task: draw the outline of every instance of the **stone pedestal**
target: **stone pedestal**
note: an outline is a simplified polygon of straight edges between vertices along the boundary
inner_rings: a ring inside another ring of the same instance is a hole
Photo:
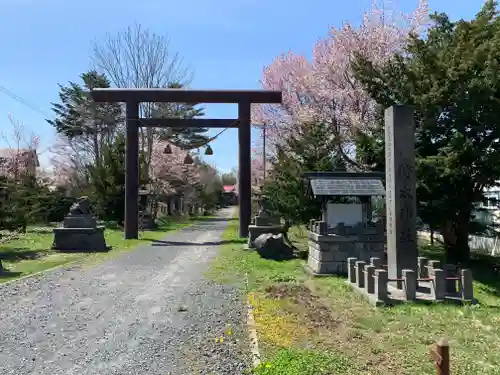
[[[104,226],[97,226],[95,218],[90,215],[78,215],[74,216],[69,216],[64,219],[63,227],[53,229],[54,237],[52,249],[60,251],[77,252],[102,251],[107,251],[111,248],[106,245],[104,234]]]
[[[326,222],[311,222],[308,234],[308,245],[309,249],[308,260],[308,266],[313,273],[318,274],[348,274],[349,269],[348,262],[349,258],[356,258],[356,260],[363,261],[367,264],[371,262],[371,258],[383,259],[384,253],[384,245],[385,239],[383,233],[378,232],[376,228],[359,228],[358,233],[350,233],[347,231],[344,235],[332,234],[328,234],[324,227],[326,227]]]
[[[248,244],[248,248],[252,249],[256,249],[254,241],[261,235],[264,234],[271,234],[275,235],[279,234],[283,232],[283,226],[279,223],[279,219],[277,219],[262,212],[255,216],[253,220],[253,224],[249,225]]]

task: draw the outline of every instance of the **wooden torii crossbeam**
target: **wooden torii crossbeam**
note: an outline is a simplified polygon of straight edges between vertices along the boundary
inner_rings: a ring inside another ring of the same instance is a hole
[[[130,88],[109,88],[105,89],[95,89],[90,92],[94,102],[126,103],[126,140],[125,181],[125,239],[138,239],[139,220],[138,216],[139,184],[139,127],[168,127],[187,128],[191,127],[220,128],[233,127],[238,129],[239,153],[238,185],[239,203],[239,233],[241,237],[248,237],[248,229],[251,219],[251,103],[264,104],[278,104],[282,102],[282,95],[281,91],[257,90],[210,90],[166,89],[148,88],[144,89]],[[139,106],[140,102],[168,102],[194,104],[205,103],[238,103],[238,119],[175,119],[153,118],[143,119],[139,118]]]

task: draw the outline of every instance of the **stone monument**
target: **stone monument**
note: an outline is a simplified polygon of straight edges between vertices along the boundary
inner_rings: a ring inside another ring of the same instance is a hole
[[[398,105],[387,108],[385,112],[385,146],[386,182],[386,211],[387,245],[387,263],[389,279],[400,279],[403,275],[403,270],[416,270],[418,253],[417,244],[416,211],[416,183],[415,160],[415,127],[413,115],[413,108],[409,106]],[[402,283],[398,281],[397,288],[402,289]]]
[[[280,219],[272,214],[268,204],[267,199],[264,195],[259,195],[259,210],[258,214],[254,217],[253,222],[249,227],[249,232],[247,248],[252,249],[256,249],[254,241],[262,234],[271,234],[275,235],[279,234],[283,232],[283,227],[280,222]]]
[[[440,265],[438,261],[418,256],[416,218],[415,130],[412,107],[406,106],[393,106],[385,110],[386,198],[387,260],[387,267],[380,256],[375,256],[368,259],[358,256],[348,257],[348,283],[366,296],[377,305],[392,305],[405,301],[451,301],[459,303],[477,303],[473,295],[473,283],[472,274],[469,269],[460,269],[453,265],[447,264]],[[319,229],[325,231],[325,223],[320,223]]]
[[[104,232],[104,226],[97,226],[96,220],[91,213],[91,205],[88,197],[84,196],[79,198],[71,207],[68,214],[65,218],[63,223],[63,227],[54,228],[54,237],[52,249],[62,251],[86,252],[87,251],[106,251],[110,249],[105,243]]]

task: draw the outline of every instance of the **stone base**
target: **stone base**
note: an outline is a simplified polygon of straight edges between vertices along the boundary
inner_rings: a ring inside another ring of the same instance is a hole
[[[66,216],[64,219],[64,223],[63,221],[64,228],[95,228],[96,226],[96,219],[91,215],[80,215],[76,216]]]
[[[309,231],[308,236],[308,265],[314,273],[321,274],[331,274],[346,275],[348,271],[347,259],[355,257],[368,262],[372,257],[383,258],[384,252],[384,237],[373,235],[356,235],[350,236],[328,235],[323,235]]]
[[[382,307],[386,306],[388,307],[406,303],[429,305],[430,304],[442,304],[444,303],[460,305],[474,305],[478,303],[477,299],[469,300],[464,300],[459,297],[451,296],[447,296],[443,299],[437,300],[426,292],[420,290],[428,288],[428,283],[424,282],[420,282],[419,289],[416,294],[416,299],[411,301],[406,300],[404,292],[396,287],[395,282],[391,282],[387,283],[388,295],[386,300],[379,300],[376,295],[371,293],[367,293],[366,289],[358,287],[356,284],[349,282],[349,280],[345,280],[346,284],[351,286],[355,291],[361,294],[372,304],[378,307]]]
[[[375,294],[367,293],[365,289],[359,287],[355,284],[349,282],[349,280],[345,280],[344,282],[348,285],[350,285],[357,292],[362,294],[368,301],[370,303],[377,307],[390,306],[394,305],[389,299],[384,301],[377,298]]]
[[[274,234],[278,234],[282,233],[283,229],[283,225],[271,225],[265,226],[249,225],[248,246],[248,247],[253,249],[256,247],[255,246],[254,242],[256,238],[263,234],[267,233]]]
[[[336,277],[338,275],[327,273],[318,273],[311,269],[308,264],[304,263],[302,266],[306,274],[314,278]]]
[[[317,259],[310,255],[308,258],[308,267],[314,274],[323,275],[334,275],[332,274],[341,275],[347,275],[347,262],[341,261],[333,261],[325,262]]]
[[[99,226],[95,228],[56,228],[53,230],[54,234],[54,238],[52,246],[52,249],[65,252],[103,252],[108,251],[112,248],[106,245],[104,235],[104,226]]]

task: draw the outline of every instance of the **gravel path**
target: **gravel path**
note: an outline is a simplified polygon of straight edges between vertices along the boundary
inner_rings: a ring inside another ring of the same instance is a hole
[[[188,374],[243,374],[250,364],[245,328],[246,313],[236,291],[207,281],[202,275],[218,250],[217,242],[228,221],[220,220],[201,223],[168,236],[164,242],[142,247],[133,252],[91,268],[83,269],[76,267],[62,269],[0,287],[0,374],[5,375],[41,374],[45,375],[72,374],[86,375],[95,374],[179,375]],[[233,212],[229,209],[220,212],[220,218],[229,218]]]

